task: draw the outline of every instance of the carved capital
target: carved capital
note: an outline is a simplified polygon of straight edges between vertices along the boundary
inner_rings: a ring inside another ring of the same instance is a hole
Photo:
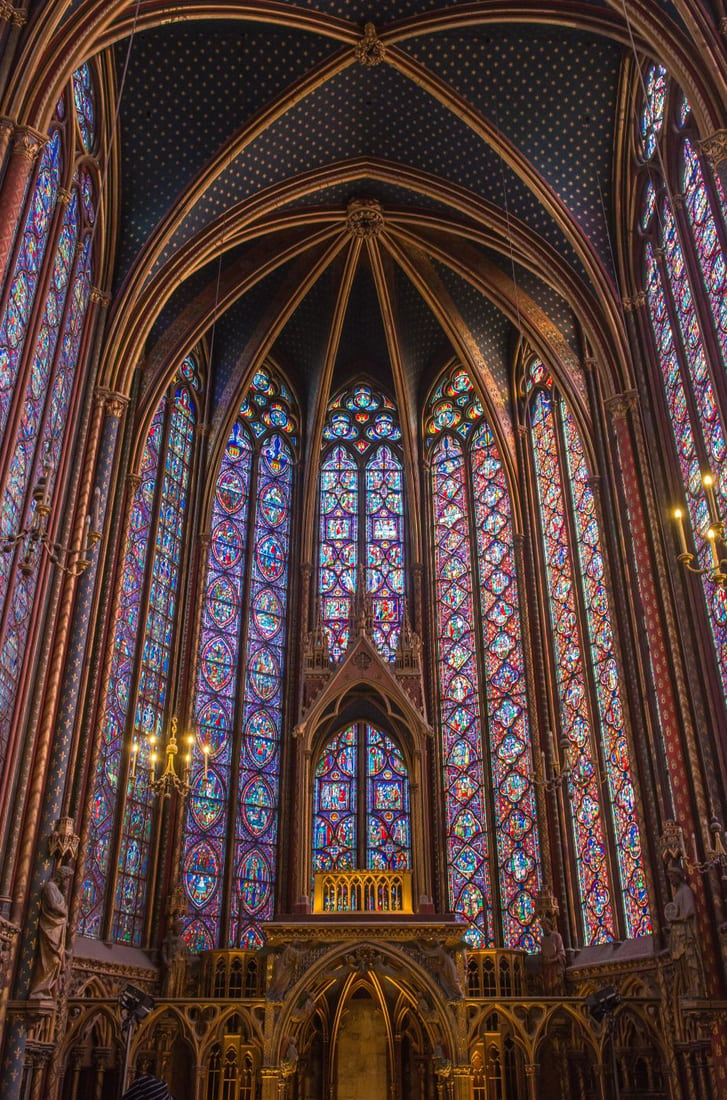
[[[106,416],[120,420],[128,403],[128,398],[121,394],[116,392],[112,392],[105,389],[97,389],[95,396],[96,405],[103,407]]]
[[[669,820],[665,822],[659,845],[663,861],[666,865],[681,864],[686,856],[686,850],[683,829],[677,822]]]
[[[727,129],[723,128],[714,132],[702,140],[699,144],[701,150],[713,168],[716,169],[727,160]]]
[[[66,206],[70,203],[72,196],[71,190],[63,187],[59,187],[57,193],[57,201],[59,205]]]
[[[384,227],[383,209],[379,201],[375,199],[363,198],[353,200],[348,204],[346,222],[347,229],[352,236],[365,239],[378,236]]]
[[[614,422],[626,419],[629,413],[638,407],[639,400],[638,391],[635,389],[631,389],[619,394],[612,395],[606,398],[604,402],[606,408],[612,421]]]
[[[4,133],[6,132],[11,133],[15,129],[16,123],[14,120],[7,116],[2,116],[0,119],[0,133]]]
[[[112,299],[110,294],[102,291],[96,287],[92,287],[90,293],[90,298],[91,302],[98,305],[102,308],[107,308],[110,304]]]
[[[135,493],[141,483],[141,479],[139,475],[135,473],[129,473],[127,476],[127,485],[131,493]]]
[[[642,291],[630,297],[623,298],[622,303],[623,307],[626,312],[634,311],[641,308],[646,303],[646,295],[644,291]]]
[[[584,372],[588,373],[596,371],[598,366],[598,361],[593,357],[584,357],[581,365]]]
[[[14,943],[21,929],[4,918],[0,918],[0,982],[3,986],[7,979],[7,971],[11,956]]]
[[[4,22],[8,22],[13,26],[19,28],[23,27],[27,21],[27,16],[25,12],[15,7],[11,0],[0,0],[0,21]]]
[[[386,51],[385,46],[379,39],[373,23],[368,22],[364,26],[362,40],[356,45],[354,53],[358,62],[367,67],[373,67],[385,61]]]
[[[43,135],[29,127],[21,127],[15,133],[13,140],[13,154],[21,157],[26,160],[31,164],[34,163],[38,155],[46,142],[47,138]]]

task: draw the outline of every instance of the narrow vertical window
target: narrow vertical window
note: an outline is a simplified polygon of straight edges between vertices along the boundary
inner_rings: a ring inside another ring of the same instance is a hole
[[[67,431],[92,282],[93,267],[92,246],[96,202],[94,180],[95,164],[79,160],[90,150],[94,139],[93,78],[86,64],[73,75],[72,86],[82,80],[86,89],[85,122],[89,144],[79,137],[81,121],[74,97],[66,92],[58,102],[48,141],[43,150],[29,196],[4,312],[0,320],[0,436],[9,436],[8,462],[0,492],[0,538],[12,538],[31,527],[38,512],[32,489],[42,477],[48,499],[53,500],[63,448],[72,445],[73,433]],[[0,556],[0,762],[4,759],[36,595],[40,563],[38,544],[22,541]],[[60,184],[70,167],[72,178],[70,190],[62,190]],[[39,286],[45,297],[36,299]]]
[[[200,386],[193,359],[184,362],[177,384],[161,401],[153,417],[142,455],[139,485],[134,494],[121,579],[121,590],[94,791],[89,847],[83,890],[80,927],[84,935],[103,935],[103,902],[111,875],[115,880],[111,933],[114,939],[136,945],[142,942],[152,824],[151,757],[162,736],[169,685],[171,658],[180,589],[180,569],[187,514],[196,416],[194,391]],[[132,748],[130,766],[125,770],[124,745]]]
[[[475,946],[503,945],[531,950],[537,945],[534,925],[535,899],[540,881],[538,836],[520,609],[509,492],[497,445],[466,370],[456,366],[436,388],[429,402],[425,433],[431,456],[439,691],[451,907],[469,922],[467,937]]]
[[[622,908],[628,937],[647,934],[651,929],[628,746],[626,740],[620,679],[614,651],[608,594],[604,582],[604,566],[594,497],[581,439],[573,417],[563,400],[557,397],[541,363],[534,361],[529,373],[531,438],[545,565],[548,578],[549,609],[562,734],[567,741],[568,786],[575,859],[580,890],[586,944],[607,942],[617,936],[617,909]],[[611,804],[605,807],[601,795],[599,745]],[[615,867],[609,857],[609,840],[615,849]]]
[[[719,180],[703,163],[688,101],[659,66],[651,66],[646,75],[647,92],[638,119],[640,133],[656,109],[670,125],[660,127],[652,141],[641,143],[639,168],[643,174],[640,224],[644,285],[655,353],[699,564],[708,569],[711,554],[703,536],[709,524],[709,512],[701,478],[708,470],[715,475],[715,488],[721,514],[727,514],[727,448],[723,399],[727,349],[727,286],[725,200]],[[704,578],[703,586],[722,690],[727,699],[727,593]],[[672,202],[675,194],[683,194],[683,203]],[[658,84],[660,94],[655,102],[654,89]]]
[[[183,932],[192,950],[204,950],[219,946],[261,946],[260,923],[273,916],[279,804],[280,746],[284,708],[284,673],[287,648],[287,604],[296,419],[291,392],[273,371],[263,367],[255,376],[227,442],[216,482],[203,604],[194,713],[196,740],[182,858],[182,882],[189,908]]]

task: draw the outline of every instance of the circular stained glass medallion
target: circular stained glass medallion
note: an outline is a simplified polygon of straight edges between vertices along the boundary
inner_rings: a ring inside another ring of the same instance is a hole
[[[254,850],[246,855],[239,866],[239,895],[246,912],[250,914],[255,914],[260,912],[266,904],[270,895],[271,874],[267,861],[260,851]]]
[[[259,698],[265,702],[271,699],[278,689],[280,678],[278,662],[270,650],[266,648],[261,648],[250,658],[249,673],[253,689]]]
[[[212,828],[220,818],[223,812],[225,792],[220,778],[212,767],[208,767],[206,778],[201,767],[199,771],[189,801],[190,815],[199,828],[206,831]]]
[[[220,506],[229,516],[238,512],[244,503],[246,496],[246,485],[244,477],[237,469],[227,469],[222,472],[218,479],[216,489],[216,497]]]
[[[259,498],[260,509],[265,520],[271,526],[279,526],[285,518],[287,509],[287,494],[278,482],[269,482],[262,487]]]
[[[238,604],[238,596],[235,588],[231,582],[225,575],[214,578],[207,588],[207,611],[215,625],[222,628],[229,624],[234,619]]]
[[[262,768],[269,764],[275,756],[277,748],[277,729],[274,721],[270,714],[264,709],[259,709],[251,715],[245,728],[244,749],[247,758],[256,768]]]
[[[192,904],[197,908],[202,908],[208,903],[216,890],[220,869],[216,854],[213,849],[206,841],[202,840],[197,843],[188,853],[184,862],[183,871],[184,886]]]
[[[281,540],[275,535],[268,535],[256,546],[256,560],[261,572],[267,581],[275,581],[282,575],[285,564],[285,552]]]
[[[240,807],[243,818],[252,836],[259,837],[268,829],[273,817],[274,798],[272,789],[267,781],[262,777],[257,777],[248,783],[242,792],[240,800]]]
[[[257,593],[254,599],[252,611],[255,625],[260,635],[267,640],[273,638],[278,632],[281,626],[283,611],[281,600],[275,592],[267,587]]]
[[[241,535],[237,525],[230,520],[225,519],[216,525],[212,533],[212,555],[219,565],[225,568],[231,568],[240,560],[242,553],[242,544]]]

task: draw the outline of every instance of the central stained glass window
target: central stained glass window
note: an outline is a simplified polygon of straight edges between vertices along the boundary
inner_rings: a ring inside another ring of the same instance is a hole
[[[401,433],[395,408],[389,400],[364,383],[357,383],[331,401],[323,434],[324,449],[320,478],[320,517],[319,592],[321,617],[332,658],[340,662],[347,649],[352,601],[361,568],[364,572],[366,593],[370,598],[373,616],[373,640],[385,660],[394,661],[403,617],[404,589],[403,476],[400,448]]]
[[[313,837],[313,870],[409,870],[411,866],[411,833],[408,771],[401,751],[395,740],[370,723],[359,722],[350,725],[328,740],[315,769]]]

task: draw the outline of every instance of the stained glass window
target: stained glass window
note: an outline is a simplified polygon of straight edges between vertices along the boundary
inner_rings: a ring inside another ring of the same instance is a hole
[[[360,722],[349,725],[328,741],[315,767],[313,830],[313,871],[365,869],[390,870],[409,870],[411,865],[411,835],[408,773],[401,749],[391,737],[372,724]]]
[[[596,507],[581,437],[569,408],[553,391],[552,382],[537,362],[530,380],[530,426],[544,558],[548,579],[548,600],[562,736],[565,741],[570,817],[586,944],[608,942],[618,935],[617,911],[622,907],[628,937],[646,935],[651,929],[624,716],[619,673],[615,654]],[[605,805],[601,793],[599,745],[610,798]],[[616,867],[609,860],[609,836],[613,839]]]
[[[374,643],[387,661],[395,658],[403,616],[404,590],[403,476],[399,445],[401,434],[395,408],[389,400],[364,383],[358,383],[338,395],[330,404],[323,435],[324,447],[320,479],[319,592],[321,617],[333,660],[341,660],[348,645],[349,623],[359,564],[364,568],[366,592],[372,609]]]
[[[441,732],[445,798],[450,907],[468,922],[467,939],[475,946],[503,945],[531,950],[535,947],[534,908],[540,881],[538,835],[517,578],[509,492],[497,445],[467,371],[458,365],[446,375],[431,395],[424,432],[430,454],[435,552],[436,614]],[[501,917],[496,918],[493,903],[494,882],[499,892]]]
[[[103,903],[111,876],[116,881],[111,925],[113,939],[139,946],[143,937],[153,807],[151,789],[152,757],[159,745],[166,712],[170,665],[181,579],[180,568],[189,493],[196,412],[190,387],[180,379],[158,406],[149,429],[142,456],[139,485],[134,494],[121,580],[120,596],[94,789],[89,845],[82,896],[80,926],[84,935],[103,935]],[[117,821],[120,834],[117,848],[114,844]]]
[[[264,367],[256,374],[233,427],[219,469],[212,512],[211,533],[203,604],[194,715],[196,741],[182,859],[182,878],[190,912],[184,923],[184,937],[194,951],[219,946],[260,946],[260,922],[272,917],[279,802],[280,744],[282,726],[292,482],[297,420],[290,391],[274,372]],[[225,870],[229,858],[232,866],[230,892],[225,896]],[[241,735],[236,733],[238,706],[241,714]]]
[[[648,313],[674,443],[696,549],[703,567],[709,565],[709,551],[702,535],[710,520],[701,477],[708,470],[716,474],[716,493],[722,515],[727,511],[727,451],[724,408],[719,404],[720,378],[727,365],[727,289],[725,199],[719,180],[703,162],[689,106],[682,92],[663,77],[662,112],[673,124],[660,130],[657,136],[662,145],[658,168],[675,166],[673,179],[668,180],[666,199],[656,202],[653,164],[648,178],[644,180],[640,222],[643,236],[643,267]],[[704,578],[703,587],[723,690],[727,698],[727,594]],[[683,193],[683,202],[675,206],[668,194]],[[650,109],[648,101],[642,107],[639,126]],[[647,75],[647,84],[653,80],[651,68]]]
[[[85,63],[74,72],[72,80],[73,93],[76,115],[84,146],[87,152],[91,152],[95,142],[95,95],[89,65]]]
[[[31,490],[43,475],[52,501],[63,446],[74,437],[67,430],[91,287],[93,267],[91,233],[96,201],[92,171],[87,164],[76,169],[69,192],[60,192],[60,181],[82,152],[59,124],[67,116],[67,94],[60,98],[48,141],[41,153],[17,247],[7,300],[0,322],[0,435],[9,434],[9,461],[4,483],[1,487],[0,537],[11,538],[32,526],[37,506]],[[29,547],[23,542],[0,556],[0,762],[4,759],[35,600],[38,574],[35,561],[29,571],[18,568]],[[89,97],[93,94],[92,75],[88,67],[84,78]],[[45,297],[35,300],[40,286]],[[32,327],[32,343],[25,339]]]

